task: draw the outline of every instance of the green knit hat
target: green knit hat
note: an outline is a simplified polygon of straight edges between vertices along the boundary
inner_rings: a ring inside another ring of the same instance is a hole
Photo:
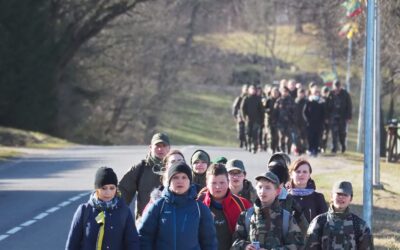
[[[210,157],[204,150],[198,149],[200,150],[196,150],[193,154],[191,158],[191,165],[193,165],[195,161],[200,160],[201,160],[207,163],[208,166],[210,163]]]

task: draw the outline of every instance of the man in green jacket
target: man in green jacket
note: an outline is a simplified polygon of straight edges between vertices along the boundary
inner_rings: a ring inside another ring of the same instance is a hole
[[[150,194],[154,189],[162,184],[161,182],[160,173],[162,164],[162,160],[169,151],[170,149],[170,142],[168,136],[163,133],[157,133],[153,135],[150,146],[149,152],[144,160],[130,168],[127,173],[123,176],[118,186],[121,193],[122,197],[128,205],[131,203],[137,192],[136,209],[136,219],[141,218],[143,210],[149,201],[150,199]]]

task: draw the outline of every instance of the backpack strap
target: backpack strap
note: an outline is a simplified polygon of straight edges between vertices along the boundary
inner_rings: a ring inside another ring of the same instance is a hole
[[[362,233],[360,227],[360,222],[356,215],[352,214],[353,228],[355,235],[356,248],[357,246],[358,248],[359,242],[360,237],[361,239]]]
[[[245,211],[245,228],[248,235],[250,232],[250,220],[252,216],[254,213],[254,207],[250,207],[249,209]]]
[[[289,228],[289,221],[291,214],[286,209],[282,209],[282,230],[283,236],[285,239],[288,232]]]
[[[138,172],[135,182],[136,180],[136,190],[138,190],[139,184],[139,182],[142,176],[143,176],[144,170],[146,163],[146,161],[144,160],[142,160],[139,165],[138,168]]]
[[[235,202],[239,207],[241,211],[241,212],[246,210],[245,206],[242,200],[237,196],[233,194],[231,196]]]
[[[319,226],[319,232],[318,234],[320,238],[323,234],[323,232],[326,222],[327,224],[327,214],[328,216],[327,212],[317,217],[318,219],[317,218],[317,223]]]
[[[291,215],[287,210],[283,209],[282,210],[282,229],[283,237],[285,238],[288,232],[289,228],[289,222]],[[250,207],[252,208],[247,209],[245,213],[245,228],[248,235],[250,231],[250,222],[251,218],[254,213],[254,207]]]

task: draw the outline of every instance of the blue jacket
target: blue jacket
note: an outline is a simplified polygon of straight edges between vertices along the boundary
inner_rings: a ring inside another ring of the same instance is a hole
[[[155,250],[153,249],[168,250],[217,250],[217,242],[216,233],[212,217],[209,209],[203,204],[195,200],[197,194],[194,184],[189,189],[188,193],[184,195],[176,195],[166,188],[163,192],[163,196],[150,206],[142,219],[142,224],[139,228],[140,245],[142,250],[144,249]]]
[[[104,236],[102,245],[102,249],[119,250],[136,250],[140,249],[138,236],[133,217],[129,209],[123,200],[119,199],[116,208],[110,211],[105,213],[105,223]],[[95,209],[93,203],[90,199],[88,202],[80,205],[76,211],[73,218],[65,249],[68,250],[95,250],[100,225],[96,222],[95,218],[99,213],[101,211]]]

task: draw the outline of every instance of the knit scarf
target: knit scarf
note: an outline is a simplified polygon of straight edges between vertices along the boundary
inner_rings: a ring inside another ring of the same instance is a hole
[[[146,157],[146,161],[149,166],[152,166],[152,169],[153,173],[160,175],[163,175],[165,172],[165,168],[163,166],[162,160],[156,157],[154,157],[150,152]]]
[[[102,248],[102,244],[104,236],[104,231],[106,220],[105,221],[106,216],[106,212],[108,212],[116,208],[119,200],[120,199],[118,195],[115,196],[112,200],[108,201],[103,201],[99,199],[98,198],[96,192],[93,192],[91,196],[91,200],[96,210],[100,211],[98,215],[95,218],[96,221],[100,226],[97,239],[96,246],[96,250],[101,250]]]
[[[289,190],[289,193],[294,196],[306,196],[311,195],[314,191],[314,189],[310,189],[304,188],[306,189],[298,188],[293,188]]]

